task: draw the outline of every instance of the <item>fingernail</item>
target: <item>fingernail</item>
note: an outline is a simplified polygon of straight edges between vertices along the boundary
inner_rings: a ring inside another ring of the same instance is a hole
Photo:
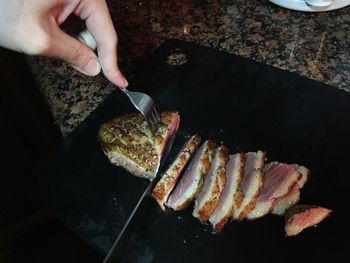
[[[89,59],[91,60],[80,70],[84,71],[82,72],[90,76],[94,76],[98,74],[101,70],[101,67],[98,61],[94,58],[93,59]]]
[[[119,75],[118,79],[116,81],[118,87],[122,88],[126,88],[129,84],[125,77],[123,75]]]
[[[123,77],[124,81],[125,87],[129,85],[129,84],[125,77]]]

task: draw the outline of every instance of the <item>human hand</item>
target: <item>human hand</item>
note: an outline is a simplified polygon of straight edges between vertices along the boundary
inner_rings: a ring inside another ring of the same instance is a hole
[[[120,87],[126,87],[128,84],[125,78],[120,71],[117,64],[117,35],[112,22],[107,5],[105,0],[16,0],[10,1],[6,0],[0,0],[0,46],[30,55],[39,55],[58,58],[64,60],[69,63],[75,68],[86,75],[93,76],[97,75],[102,70],[105,75],[111,82]],[[71,14],[75,14],[83,20],[85,20],[87,29],[92,35],[96,41],[98,57],[92,50],[76,39],[67,34],[59,27],[67,18]]]

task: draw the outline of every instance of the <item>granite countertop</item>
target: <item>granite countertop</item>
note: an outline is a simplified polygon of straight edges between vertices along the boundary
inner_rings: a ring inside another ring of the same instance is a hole
[[[118,52],[119,66],[126,76],[130,75],[145,58],[164,41],[169,38],[174,38],[188,41],[215,48],[244,57],[252,59],[320,81],[340,89],[350,92],[350,6],[335,11],[314,13],[301,12],[284,9],[265,0],[237,0],[233,1],[225,0],[218,1],[202,0],[155,1],[117,0],[109,0],[108,4],[119,38]],[[63,136],[67,135],[113,91],[114,87],[106,81],[102,74],[94,78],[84,76],[65,63],[54,59],[38,57],[28,57],[27,60],[38,86],[50,107],[56,123],[62,131]]]

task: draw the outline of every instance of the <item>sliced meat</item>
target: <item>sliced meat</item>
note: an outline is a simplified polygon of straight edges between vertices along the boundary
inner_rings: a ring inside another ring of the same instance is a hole
[[[233,214],[234,204],[241,203],[242,195],[240,191],[240,184],[243,176],[244,158],[243,154],[238,153],[234,155],[230,156],[226,166],[226,183],[220,196],[219,202],[214,211],[211,215],[209,219],[210,222],[213,226],[214,230],[221,231],[222,229],[232,216]]]
[[[308,227],[314,226],[318,224],[326,218],[332,211],[332,210],[323,207],[312,205],[296,205],[291,208],[286,212],[285,219],[285,232],[287,236],[294,236],[298,234]]]
[[[281,198],[276,199],[271,212],[272,214],[280,216],[284,215],[287,210],[291,207],[299,202],[300,198],[300,189],[297,183],[292,187],[291,191],[284,196],[280,197]]]
[[[276,162],[272,162],[265,166],[263,171],[265,176],[264,183],[263,187],[259,196],[256,201],[255,208],[247,215],[247,219],[254,219],[259,218],[269,213],[273,207],[275,200],[281,197],[286,195],[301,178],[302,174],[297,171],[295,165],[289,165],[284,163]]]
[[[298,184],[299,188],[301,188],[307,183],[309,176],[310,172],[309,169],[304,166],[299,165],[295,164],[292,164],[292,166],[303,176],[299,179]]]
[[[194,210],[192,214],[202,222],[208,221],[210,216],[219,202],[220,195],[224,187],[226,180],[225,169],[226,171],[226,163],[229,157],[229,149],[223,145],[216,149],[215,154],[210,170],[204,178],[204,182],[203,186],[196,199],[195,204]]]
[[[156,176],[165,147],[170,137],[178,130],[180,119],[178,112],[169,111],[160,113],[160,118],[159,127],[154,136],[143,116],[139,113],[126,114],[118,117],[107,123],[102,124],[98,132],[98,137],[102,147],[103,151],[106,155],[111,163],[124,168],[133,175],[153,180]]]
[[[171,194],[168,199],[166,205],[174,210],[182,210],[188,207],[197,195],[201,188],[203,184],[203,178],[205,174],[209,171],[214,154],[216,146],[214,142],[210,140],[206,140],[197,151],[195,155],[190,162],[183,175],[176,187]]]
[[[191,137],[184,145],[172,163],[157,184],[153,190],[152,195],[163,210],[165,210],[164,204],[167,200],[167,199],[174,187],[180,176],[182,171],[186,165],[194,151],[196,150],[199,145],[201,141],[200,136],[196,134]]]
[[[242,192],[244,197],[241,204],[239,208],[234,211],[233,218],[235,220],[242,220],[246,217],[248,213],[254,209],[256,200],[262,188],[263,184],[264,177],[262,172],[264,167],[265,161],[265,156],[266,156],[265,152],[260,151],[256,152],[250,152],[246,153],[246,157],[244,169],[244,173],[241,185]]]
[[[283,196],[276,199],[273,205],[273,208],[271,212],[273,214],[281,216],[284,215],[287,210],[294,205],[299,202],[300,198],[300,190],[304,185],[307,181],[309,176],[309,171],[310,170],[305,167],[294,164],[292,166],[302,175],[300,179],[296,182],[288,193]]]

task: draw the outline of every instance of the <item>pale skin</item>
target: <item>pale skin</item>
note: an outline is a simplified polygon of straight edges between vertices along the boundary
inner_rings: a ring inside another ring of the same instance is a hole
[[[30,55],[34,55],[59,58],[71,64],[74,68],[83,73],[90,76],[94,76],[100,74],[101,68],[106,78],[119,87],[124,88],[129,84],[117,66],[117,46],[118,38],[105,0],[0,0],[0,46]],[[67,34],[61,30],[60,25],[71,15],[75,15],[85,21],[87,29],[94,38],[97,44],[97,55],[90,48],[83,44],[75,38]]]

